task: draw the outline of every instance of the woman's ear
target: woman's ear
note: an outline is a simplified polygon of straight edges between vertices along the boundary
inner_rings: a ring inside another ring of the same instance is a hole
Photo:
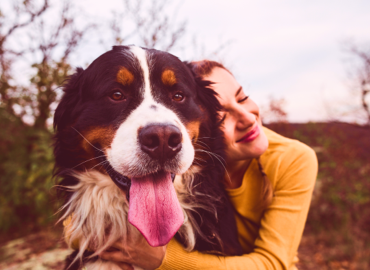
[[[67,126],[72,124],[74,112],[77,108],[76,107],[81,98],[82,84],[82,78],[85,71],[81,68],[77,68],[76,72],[68,78],[67,82],[63,87],[64,94],[59,104],[56,109],[54,117],[54,131],[61,131]]]

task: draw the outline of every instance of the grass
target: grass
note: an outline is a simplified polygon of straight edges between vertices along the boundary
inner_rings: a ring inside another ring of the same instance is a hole
[[[346,123],[310,123],[304,124],[276,123],[267,126],[273,130],[287,137],[300,140],[313,148],[317,155],[319,163],[319,173],[304,234],[299,252],[301,261],[299,269],[370,269],[370,128]]]

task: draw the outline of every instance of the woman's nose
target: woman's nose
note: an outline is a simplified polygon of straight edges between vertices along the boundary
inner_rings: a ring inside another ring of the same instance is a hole
[[[236,127],[237,129],[242,130],[246,129],[254,124],[256,120],[256,115],[253,113],[246,110],[239,110],[238,113]]]

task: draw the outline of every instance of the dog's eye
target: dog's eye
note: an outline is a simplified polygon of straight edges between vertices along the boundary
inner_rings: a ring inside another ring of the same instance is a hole
[[[111,98],[112,99],[117,101],[122,100],[126,99],[125,98],[123,94],[119,91],[113,91],[110,96]]]
[[[179,102],[183,100],[184,99],[184,95],[181,93],[177,93],[173,96],[173,100]]]

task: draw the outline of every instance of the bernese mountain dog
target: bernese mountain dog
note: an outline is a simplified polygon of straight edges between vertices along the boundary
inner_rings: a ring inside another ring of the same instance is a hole
[[[116,264],[100,259],[97,254],[112,245],[115,241],[143,235],[151,246],[166,245],[173,236],[188,250],[224,255],[241,255],[241,247],[238,241],[233,209],[223,188],[224,166],[224,145],[218,113],[221,108],[214,91],[208,87],[210,83],[195,76],[190,66],[169,53],[132,46],[116,46],[99,57],[85,70],[78,68],[63,87],[64,94],[56,110],[54,120],[55,135],[54,139],[55,171],[58,181],[58,196],[64,199],[62,220],[68,221],[65,230],[65,237],[69,246],[77,250],[67,258],[66,269],[120,269]]]

